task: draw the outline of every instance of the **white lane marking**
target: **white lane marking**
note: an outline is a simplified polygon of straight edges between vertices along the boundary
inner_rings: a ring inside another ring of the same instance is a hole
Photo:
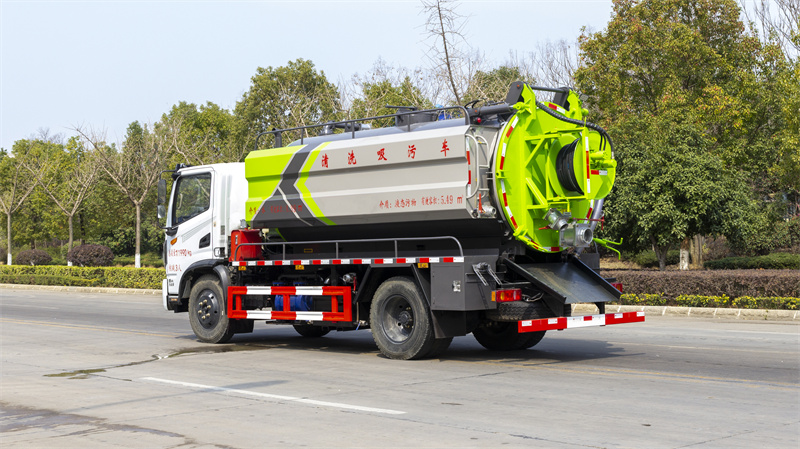
[[[140,380],[180,386],[193,389],[198,389],[224,393],[230,393],[254,397],[276,400],[297,402],[312,405],[356,411],[397,415],[405,414],[406,412],[387,409],[360,406],[341,403],[321,401],[287,396],[256,392],[245,390],[214,386],[164,379],[149,377],[145,377]]]

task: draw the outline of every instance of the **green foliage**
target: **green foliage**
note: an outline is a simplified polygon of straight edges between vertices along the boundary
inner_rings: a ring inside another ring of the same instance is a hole
[[[52,261],[52,257],[45,251],[37,249],[28,250],[20,251],[16,259],[16,264],[21,265],[49,265]]]
[[[756,309],[772,309],[797,310],[800,306],[800,298],[794,297],[761,297],[743,296],[732,298],[725,295],[717,296],[689,295],[680,295],[673,299],[657,294],[623,294],[617,303],[623,305],[660,306],[671,306],[717,308]]]
[[[709,138],[696,124],[690,110],[675,109],[657,116],[645,113],[630,119],[617,130],[628,137],[617,146],[618,176],[606,211],[611,218],[608,232],[628,236],[638,248],[655,247],[661,269],[665,269],[667,252],[686,238],[699,234],[720,234],[733,229],[728,223],[737,223],[740,229],[748,227],[742,211],[750,204],[749,191],[737,174],[727,169],[719,158],[700,150],[710,144]]]
[[[796,270],[703,270],[681,271],[625,270],[604,271],[606,277],[614,277],[623,284],[624,293],[637,295],[648,294],[660,295],[670,301],[682,295],[717,296],[726,296],[732,298],[743,296],[762,297],[800,297],[800,271]]]
[[[634,255],[634,256],[627,259],[644,268],[654,268],[659,266],[659,259],[653,250],[647,250]],[[676,265],[679,261],[679,250],[669,250],[667,256],[666,261],[667,265]]]
[[[777,186],[765,181],[782,150],[777,148],[772,137],[786,126],[777,108],[780,92],[776,79],[786,75],[786,65],[770,45],[745,32],[734,0],[622,0],[615,2],[613,18],[605,31],[581,37],[583,67],[576,72],[576,80],[619,144],[617,182],[608,203],[609,233],[628,237],[629,249],[654,247],[664,268],[667,250],[695,235],[725,235],[739,247],[755,246],[768,250],[759,240],[777,217],[751,198],[774,194]]]
[[[492,102],[505,100],[507,93],[512,82],[523,80],[531,84],[536,84],[534,79],[524,73],[520,67],[514,66],[503,65],[489,71],[477,71],[473,77],[468,90],[464,95],[462,99],[465,103],[475,100],[482,100]]]
[[[114,259],[114,256],[110,248],[106,246],[93,244],[86,244],[75,247],[67,253],[67,260],[82,267],[102,267],[111,265]]]
[[[709,261],[704,262],[704,267],[708,269],[717,270],[752,269],[800,269],[800,254],[784,253],[774,253],[769,255],[750,257],[732,257]]]
[[[27,266],[14,265],[10,266],[0,266],[0,283],[39,285],[91,286],[98,287],[148,289],[160,289],[164,273],[163,269],[149,268],[139,268],[95,267],[91,268],[58,266]]]
[[[679,295],[674,301],[675,305],[687,307],[712,307],[716,308],[729,307],[731,306],[731,298],[725,295],[719,296],[684,295]]]
[[[236,118],[235,128],[236,138],[236,145],[248,149],[252,148],[257,134],[264,131],[297,127],[318,124],[335,119],[340,109],[338,89],[329,82],[322,71],[317,71],[313,63],[307,60],[298,59],[288,62],[287,66],[259,68],[251,80],[250,88],[236,105],[234,113]],[[288,144],[292,140],[300,137],[300,132],[283,135],[283,145]],[[273,142],[272,136],[264,136],[260,141],[260,148],[268,148]]]
[[[356,79],[356,83],[360,90],[359,96],[354,99],[349,110],[349,118],[360,118],[374,116],[389,115],[394,113],[398,110],[385,106],[409,106],[421,109],[429,109],[433,107],[430,101],[423,96],[419,88],[413,84],[411,78],[407,76],[396,82],[388,78],[385,72],[376,70],[369,78]],[[372,125],[377,127],[394,126],[394,118],[380,119]]]
[[[242,147],[237,147],[233,138],[234,128],[234,117],[230,112],[211,102],[198,106],[193,103],[180,102],[172,107],[168,113],[162,115],[161,119],[155,126],[155,132],[165,137],[165,141],[169,143],[173,159],[168,166],[173,166],[177,163],[186,163],[192,165],[197,165],[241,161],[248,150]]]
[[[666,298],[660,294],[632,294],[626,293],[621,295],[620,299],[617,303],[624,305],[646,305],[655,306],[666,305],[668,298]]]
[[[160,254],[150,253],[141,254],[141,265],[144,267],[163,268],[164,266],[162,257]],[[115,256],[113,263],[114,266],[129,267],[134,266],[135,260],[135,256]]]

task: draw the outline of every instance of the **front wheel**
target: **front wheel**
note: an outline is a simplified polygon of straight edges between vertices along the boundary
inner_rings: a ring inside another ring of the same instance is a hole
[[[426,357],[434,349],[438,352],[447,347],[443,342],[437,343],[433,331],[431,314],[427,303],[418,287],[410,277],[394,277],[383,282],[377,290],[372,301],[370,312],[370,324],[374,340],[380,351],[388,358],[408,360]]]
[[[231,339],[235,330],[228,318],[226,307],[226,300],[223,294],[221,285],[217,277],[212,275],[206,275],[199,278],[197,283],[192,288],[189,301],[189,314],[190,324],[195,334],[201,341],[209,343],[224,343]]]

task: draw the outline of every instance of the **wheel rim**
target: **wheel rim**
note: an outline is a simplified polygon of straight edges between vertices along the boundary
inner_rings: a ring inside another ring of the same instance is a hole
[[[414,330],[414,312],[409,302],[402,296],[395,295],[391,297],[386,301],[382,316],[383,331],[387,338],[396,343],[401,343],[409,339]]]
[[[201,326],[206,329],[213,329],[219,321],[220,313],[220,302],[214,293],[210,290],[203,290],[199,296],[198,299],[195,311],[196,315]]]

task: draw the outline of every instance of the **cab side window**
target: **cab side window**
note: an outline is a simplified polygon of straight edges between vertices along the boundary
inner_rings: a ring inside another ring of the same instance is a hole
[[[173,225],[178,225],[200,214],[209,209],[210,203],[211,173],[195,175],[181,177],[178,181],[174,198],[175,202],[173,210]]]

